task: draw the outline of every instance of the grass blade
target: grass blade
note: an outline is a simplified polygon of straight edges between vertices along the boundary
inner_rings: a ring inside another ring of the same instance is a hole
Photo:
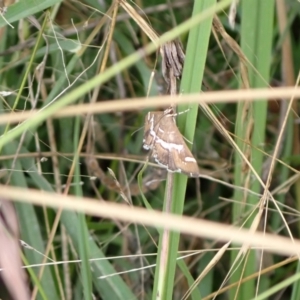
[[[186,56],[182,79],[181,90],[186,93],[199,92],[201,88],[202,79],[203,75],[211,29],[213,13],[210,18],[208,18],[198,26],[191,30],[187,47]],[[167,257],[166,275],[163,277],[156,272],[155,277],[155,286],[153,296],[154,300],[155,295],[159,295],[160,299],[172,299],[173,295],[173,287],[176,268],[176,263],[180,234],[174,232],[170,232],[169,239],[169,252],[162,254]],[[175,174],[173,187],[171,212],[179,215],[183,213],[187,179],[186,175]],[[198,110],[198,104],[188,105],[189,110],[187,114],[181,114],[178,119],[178,126],[185,137],[189,140],[193,140],[195,129]],[[207,9],[214,7],[217,2],[213,0],[195,1],[193,12],[194,16],[201,13]],[[159,255],[157,261],[157,267],[161,263],[161,250],[162,236],[161,234],[159,245]],[[180,106],[178,111],[186,110],[187,106]],[[165,199],[164,210],[166,209],[166,197]],[[160,291],[158,287],[161,287]]]
[[[274,0],[266,1],[243,1],[242,4],[241,46],[244,53],[248,59],[251,65],[248,65],[248,69],[249,83],[251,88],[266,87],[269,85],[271,58],[271,51],[273,34]],[[256,103],[246,102],[239,104],[236,125],[237,145],[248,155],[255,170],[261,175],[263,161],[264,157],[263,152],[258,150],[265,141],[265,133],[267,114],[267,101],[254,102]],[[251,172],[243,167],[243,162],[236,156],[235,169],[235,184],[238,186],[244,186],[249,188],[253,191],[259,193],[261,188],[258,181],[251,182]],[[234,199],[241,203],[234,204],[233,211],[233,224],[239,220],[240,216],[248,213],[242,205],[245,201],[251,205],[256,205],[259,199],[253,196],[244,194],[240,192],[235,192]],[[255,272],[256,268],[256,262],[255,251],[251,251],[245,260],[240,266],[239,271],[235,272],[232,278],[232,282],[238,281],[242,277],[247,276]],[[256,291],[255,280],[251,280],[235,289],[231,289],[231,298],[245,298],[254,297]],[[238,252],[232,252],[232,266]],[[249,227],[253,220],[254,216],[248,219],[246,226]],[[241,141],[249,141],[253,147],[249,147]]]

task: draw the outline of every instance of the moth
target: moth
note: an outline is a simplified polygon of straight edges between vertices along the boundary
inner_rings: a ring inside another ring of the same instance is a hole
[[[151,157],[160,165],[165,168],[170,172],[176,172],[185,174],[191,177],[199,177],[200,173],[196,160],[187,146],[181,134],[176,125],[174,117],[176,115],[169,109],[164,111],[148,112],[145,118],[143,149],[151,151]]]

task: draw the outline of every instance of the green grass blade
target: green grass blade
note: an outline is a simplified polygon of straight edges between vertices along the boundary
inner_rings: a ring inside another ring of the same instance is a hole
[[[211,30],[212,20],[213,14],[200,24],[191,30],[189,37],[186,53],[186,58],[182,77],[181,90],[185,93],[200,92],[207,52],[209,39]],[[167,258],[166,276],[162,278],[158,271],[155,274],[155,284],[153,298],[154,299],[158,293],[162,299],[173,299],[173,293],[174,278],[176,269],[176,263],[180,234],[176,232],[170,232],[168,252],[164,254]],[[187,180],[186,175],[175,174],[172,195],[172,203],[171,212],[177,214],[182,214],[184,205]],[[192,141],[194,136],[195,129],[198,110],[198,104],[189,105],[190,110],[185,114],[181,114],[178,119],[178,127],[186,138]],[[193,15],[196,15],[215,5],[216,1],[212,0],[196,1],[193,10]],[[161,258],[161,253],[162,235],[160,235],[159,248],[159,254],[157,260],[157,270],[159,270],[159,266]],[[187,107],[180,106],[179,111],[187,109]],[[164,210],[166,203],[166,198],[164,204]],[[158,287],[161,287],[160,291]]]
[[[295,283],[300,280],[300,274],[299,272],[294,275],[290,277],[271,287],[266,291],[262,293],[256,297],[254,297],[250,300],[259,300],[270,299],[269,297],[274,294],[280,291],[287,289],[291,284]],[[298,299],[300,298],[296,298],[294,299]]]
[[[244,53],[253,67],[248,65],[250,88],[267,87],[269,83],[273,34],[274,4],[274,0],[260,1],[258,0],[254,1],[242,0],[241,31],[241,45]],[[261,101],[253,103],[246,102],[239,104],[236,124],[237,144],[246,152],[248,147],[239,141],[247,140],[247,134],[253,125],[251,142],[254,147],[260,148],[265,142],[265,132],[267,116],[267,101]],[[246,261],[241,264],[239,270],[235,272],[232,278],[232,282],[238,281],[241,277],[249,275],[255,272],[256,268],[256,261],[255,252],[251,251],[247,257]],[[237,298],[244,299],[255,296],[256,291],[256,284],[255,280],[251,280],[237,288],[231,290],[231,299]],[[242,163],[239,157],[236,157],[235,168],[235,185],[240,186],[244,186],[250,177],[243,170]],[[262,152],[251,147],[251,163],[260,176],[264,157]],[[242,210],[242,205],[244,195],[240,192],[235,192],[234,199],[241,202],[233,205],[233,224],[246,212]],[[256,180],[250,187],[253,192],[259,193],[261,188],[260,183]],[[248,204],[257,205],[259,198],[249,195],[246,200]],[[242,112],[245,106],[249,106],[247,118]],[[232,266],[237,252],[232,252]],[[248,220],[247,226],[250,226],[253,217]]]
[[[26,18],[44,10],[57,4],[63,1],[61,0],[45,0],[41,1],[33,0],[21,0],[23,1],[19,1],[14,4],[9,6],[5,15],[5,19],[10,23]],[[8,26],[4,19],[1,16],[0,21],[0,28],[4,26]],[[15,26],[15,23],[11,25]]]

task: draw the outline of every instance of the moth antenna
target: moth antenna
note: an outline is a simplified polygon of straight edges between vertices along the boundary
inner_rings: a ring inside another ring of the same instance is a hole
[[[139,131],[143,129],[145,127],[143,126],[139,128],[131,133],[131,137]]]
[[[177,112],[176,115],[178,115],[186,113],[191,109],[189,108],[185,110],[180,112]]]
[[[167,108],[165,111],[164,109],[164,114],[166,115],[170,115],[174,117],[188,112],[190,109],[191,108],[189,108],[185,110],[180,112],[176,112],[176,113],[174,112],[172,107]]]
[[[175,116],[186,113],[191,109],[189,108],[183,111],[171,114],[171,115],[175,117]],[[185,137],[182,135],[183,139],[191,145],[193,145],[193,143]],[[170,111],[174,109],[171,107],[170,107],[164,111],[166,113],[169,109]]]

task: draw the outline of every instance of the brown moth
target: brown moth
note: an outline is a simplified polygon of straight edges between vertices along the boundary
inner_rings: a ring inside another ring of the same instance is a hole
[[[145,118],[145,124],[143,144],[143,149],[152,151],[151,155],[157,163],[165,168],[170,172],[176,172],[185,174],[191,177],[200,177],[199,169],[196,161],[186,144],[182,136],[175,123],[174,114],[172,114],[170,108],[164,111],[150,112],[149,111]]]

